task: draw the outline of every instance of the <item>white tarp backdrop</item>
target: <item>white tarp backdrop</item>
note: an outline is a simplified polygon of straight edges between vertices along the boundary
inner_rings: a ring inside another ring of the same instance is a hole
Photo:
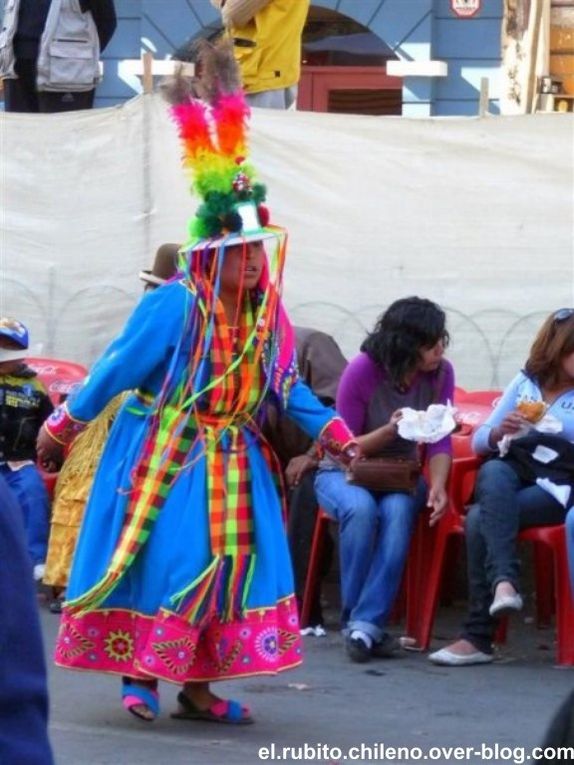
[[[385,307],[396,298],[416,293],[439,302],[448,312],[452,343],[450,351],[460,385],[476,388],[504,385],[522,364],[534,334],[546,314],[557,307],[574,305],[574,115],[546,114],[501,118],[416,120],[256,110],[252,123],[252,155],[268,190],[272,219],[291,231],[284,298],[294,321],[332,332],[348,356],[354,355],[365,333]],[[195,204],[180,166],[180,148],[165,106],[158,96],[143,96],[116,108],[59,115],[0,114],[1,190],[0,247],[0,314],[15,315],[30,326],[35,354],[91,363],[116,333],[141,292],[136,273],[150,264],[155,250],[162,242],[183,240]]]

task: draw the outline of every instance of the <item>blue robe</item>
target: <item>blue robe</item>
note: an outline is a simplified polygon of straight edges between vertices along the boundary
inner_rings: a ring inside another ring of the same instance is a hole
[[[205,680],[279,671],[299,663],[301,648],[291,566],[283,524],[281,500],[276,481],[263,454],[260,439],[250,431],[245,433],[250,471],[255,542],[255,564],[242,619],[230,622],[217,618],[200,627],[188,623],[178,614],[172,598],[202,574],[211,559],[205,459],[199,443],[172,486],[146,543],[109,597],[96,609],[82,615],[65,610],[55,660],[63,666],[112,672],[133,677],[153,676],[172,681]],[[112,397],[124,390],[133,390],[114,422],[98,468],[81,531],[70,578],[68,597],[74,599],[89,590],[106,572],[121,531],[132,485],[132,473],[146,435],[154,400],[168,372],[181,337],[183,323],[193,297],[183,282],[173,282],[144,297],[119,337],[110,345],[68,407],[71,417],[85,421],[94,418]],[[315,439],[337,419],[333,410],[322,405],[303,382],[298,380],[290,387],[284,411]]]

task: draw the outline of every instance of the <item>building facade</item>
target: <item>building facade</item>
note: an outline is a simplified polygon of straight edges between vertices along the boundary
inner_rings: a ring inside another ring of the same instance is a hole
[[[501,27],[503,12],[503,0],[313,0],[312,7],[328,9],[359,24],[378,38],[393,52],[395,70],[402,79],[402,114],[409,116],[452,115],[477,115],[481,77],[489,79],[490,111],[498,113]],[[142,52],[151,51],[156,59],[165,59],[192,38],[213,33],[219,26],[218,13],[208,0],[116,0],[119,22],[118,29],[105,54],[105,78],[98,91],[98,106],[118,104],[141,90],[141,83],[129,61],[140,57]]]

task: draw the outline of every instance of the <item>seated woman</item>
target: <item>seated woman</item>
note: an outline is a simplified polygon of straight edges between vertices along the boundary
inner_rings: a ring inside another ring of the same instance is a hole
[[[337,465],[324,463],[316,478],[315,486],[317,497],[322,507],[339,522],[342,592],[342,617],[348,655],[353,661],[364,662],[374,656],[389,656],[399,645],[386,632],[386,626],[399,586],[416,517],[425,503],[431,508],[430,523],[434,524],[443,514],[447,504],[446,485],[451,459],[450,437],[446,437],[428,448],[430,491],[421,477],[415,493],[377,492],[347,482],[345,474]],[[397,430],[402,408],[426,409],[431,403],[445,403],[453,397],[454,377],[452,366],[442,357],[449,338],[445,325],[445,314],[438,306],[426,299],[411,297],[394,302],[382,316],[363,344],[359,355],[351,361],[342,376],[337,395],[337,409],[355,433],[363,456],[416,457],[416,444],[400,437]]]
[[[536,483],[537,478],[552,475],[553,483],[559,480],[562,461],[564,480],[570,482],[567,462],[574,438],[574,309],[561,309],[547,318],[534,341],[525,367],[509,385],[488,420],[475,433],[473,445],[476,454],[493,458],[483,464],[478,474],[475,492],[476,504],[469,510],[465,525],[468,565],[469,611],[460,639],[428,657],[433,663],[452,666],[493,662],[492,642],[497,618],[522,608],[522,599],[519,593],[519,561],[516,548],[517,535],[521,529],[531,526],[559,524],[564,521],[566,507],[554,496]],[[508,455],[500,459],[498,445],[505,436],[522,436],[535,420],[546,414],[553,416],[561,429],[559,435],[545,435],[531,429],[530,435],[512,440]],[[526,449],[538,443],[548,446],[559,456],[547,464],[525,457]]]

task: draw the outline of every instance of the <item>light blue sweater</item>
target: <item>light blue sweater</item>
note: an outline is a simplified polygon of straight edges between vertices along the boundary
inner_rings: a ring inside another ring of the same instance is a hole
[[[519,372],[507,387],[492,413],[483,425],[476,430],[473,439],[473,450],[480,455],[492,454],[498,450],[490,447],[488,440],[492,428],[499,426],[507,414],[515,410],[521,400],[543,401],[543,397],[541,389],[535,380],[526,376],[525,372]],[[574,442],[574,388],[560,395],[548,409],[547,413],[552,415],[563,423],[563,430],[561,434],[567,440]]]

